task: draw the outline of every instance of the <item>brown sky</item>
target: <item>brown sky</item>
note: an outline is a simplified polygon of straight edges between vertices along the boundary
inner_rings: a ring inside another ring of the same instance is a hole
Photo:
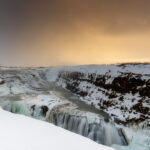
[[[149,62],[150,60],[150,1],[148,0],[12,0],[1,0],[0,5],[0,65],[23,66],[40,66],[63,65],[89,64],[93,64],[127,62]]]

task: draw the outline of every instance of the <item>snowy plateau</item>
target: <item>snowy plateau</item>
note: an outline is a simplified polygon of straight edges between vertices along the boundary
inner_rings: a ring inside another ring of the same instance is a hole
[[[0,67],[0,105],[2,109],[0,109],[0,140],[1,138],[0,149],[5,150],[29,150],[35,150],[50,149],[57,150],[78,149],[103,150],[107,149],[126,150],[150,150],[150,64],[118,64],[116,65],[99,65],[58,67],[40,68],[18,68]]]

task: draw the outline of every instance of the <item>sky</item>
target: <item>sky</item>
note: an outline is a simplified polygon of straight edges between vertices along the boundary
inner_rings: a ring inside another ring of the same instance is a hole
[[[45,66],[68,65],[102,64],[106,64],[128,62],[150,62],[150,1],[148,0],[12,0],[1,0],[0,3],[0,66]]]

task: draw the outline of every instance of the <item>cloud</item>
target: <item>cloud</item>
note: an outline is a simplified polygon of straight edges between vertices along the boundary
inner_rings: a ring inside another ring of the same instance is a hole
[[[148,60],[150,56],[148,51],[150,47],[148,41],[150,34],[150,8],[149,10],[150,0],[126,0],[124,1],[116,0],[52,0],[3,0],[0,3],[0,45],[1,43],[0,52],[0,63],[10,65],[49,65],[72,64],[104,63],[108,63],[132,60]],[[6,61],[8,57],[9,61]]]

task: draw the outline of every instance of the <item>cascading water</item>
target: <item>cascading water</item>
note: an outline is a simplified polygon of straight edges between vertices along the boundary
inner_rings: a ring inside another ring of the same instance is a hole
[[[127,145],[127,143],[124,137],[123,138],[123,133],[119,130],[112,125],[114,124],[106,123],[102,118],[101,121],[99,124],[93,123],[89,124],[87,118],[85,117],[77,116],[73,116],[66,114],[55,114],[54,117],[54,124],[56,124],[56,125],[81,135],[87,137],[96,142],[105,145],[110,146],[114,144],[123,145]]]

